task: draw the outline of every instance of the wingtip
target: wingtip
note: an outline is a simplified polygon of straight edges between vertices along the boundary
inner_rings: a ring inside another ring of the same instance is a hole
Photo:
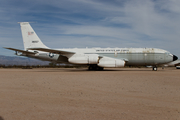
[[[8,47],[3,47],[4,49],[8,49]]]

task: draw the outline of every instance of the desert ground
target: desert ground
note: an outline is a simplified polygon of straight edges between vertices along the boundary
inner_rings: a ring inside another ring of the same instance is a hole
[[[151,68],[129,68],[107,69],[104,71],[87,71],[87,69],[65,68],[51,68],[45,69],[40,68],[36,69],[0,69],[0,120],[180,120],[180,70],[173,68],[166,68],[164,69],[158,68],[158,71],[152,71]]]

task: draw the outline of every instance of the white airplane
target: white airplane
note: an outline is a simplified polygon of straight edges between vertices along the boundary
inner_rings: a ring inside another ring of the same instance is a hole
[[[13,48],[9,48],[5,47],[7,49],[12,50],[16,52],[15,54],[19,56],[24,56],[52,62],[61,63],[81,65],[87,65],[89,66],[89,70],[102,70],[105,68],[117,68],[127,66],[153,66],[153,70],[157,71],[157,65],[165,64],[174,61],[178,59],[178,57],[165,50],[153,48],[87,48],[81,49],[77,48],[69,49],[53,49],[49,48],[45,45],[42,42],[30,25],[29,22],[20,22],[24,46],[24,50],[17,49]]]

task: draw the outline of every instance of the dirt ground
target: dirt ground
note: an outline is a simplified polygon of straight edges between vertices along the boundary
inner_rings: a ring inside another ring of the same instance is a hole
[[[131,68],[109,69],[105,69],[105,71],[88,71],[85,69],[74,69],[56,68],[54,69],[0,69],[0,120],[180,120],[180,70],[173,68],[158,69],[158,71],[152,71],[151,68]]]

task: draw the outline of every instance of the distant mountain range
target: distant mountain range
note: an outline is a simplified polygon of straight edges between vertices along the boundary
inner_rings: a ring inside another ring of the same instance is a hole
[[[23,57],[19,56],[18,57],[14,56],[6,56],[0,55],[0,65],[47,65],[51,62],[42,61],[30,58]]]

